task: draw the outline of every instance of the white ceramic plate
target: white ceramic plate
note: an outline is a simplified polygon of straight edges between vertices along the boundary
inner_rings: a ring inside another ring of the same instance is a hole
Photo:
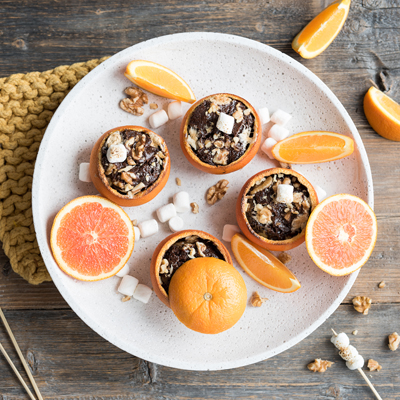
[[[250,278],[236,265],[245,279],[249,299],[254,290],[270,300],[260,308],[248,307],[242,318],[232,329],[217,335],[204,335],[191,331],[177,321],[172,312],[153,295],[147,306],[135,300],[123,303],[116,290],[120,279],[116,277],[95,283],[75,281],[60,270],[53,259],[49,243],[50,230],[54,216],[60,208],[75,197],[96,193],[94,185],[78,181],[78,170],[80,162],[88,162],[91,149],[98,137],[110,128],[128,124],[148,126],[148,117],[153,111],[147,107],[143,117],[136,117],[122,111],[117,104],[124,96],[123,90],[131,83],[122,75],[126,65],[133,59],[151,60],[169,67],[187,80],[198,98],[217,92],[229,92],[244,97],[257,108],[267,106],[272,112],[280,108],[294,115],[288,126],[293,133],[309,130],[333,130],[353,137],[357,148],[352,156],[340,161],[317,165],[295,167],[311,181],[325,188],[329,195],[345,192],[359,196],[373,206],[372,178],[366,153],[360,137],[348,114],[336,97],[314,74],[293,59],[270,47],[241,37],[210,33],[186,33],[162,37],[138,44],[117,54],[90,73],[70,92],[53,117],[42,142],[36,164],[33,187],[33,213],[38,242],[46,265],[58,289],[74,311],[93,329],[104,338],[127,352],[152,362],[177,368],[199,370],[214,370],[238,367],[264,360],[293,346],[312,332],[331,315],[351,288],[358,273],[342,278],[331,277],[317,268],[309,258],[304,244],[289,252],[293,258],[289,266],[302,284],[301,289],[291,295],[270,291]],[[146,205],[126,209],[131,218],[141,220],[153,218],[158,207],[171,201],[172,195],[179,190],[187,190],[200,207],[200,213],[183,215],[187,228],[201,229],[221,238],[224,223],[235,224],[235,204],[238,193],[245,181],[256,172],[277,165],[260,152],[247,167],[225,177],[230,181],[230,188],[225,198],[214,206],[208,206],[204,198],[207,188],[216,183],[220,177],[202,173],[190,165],[184,157],[179,146],[178,130],[181,118],[155,130],[165,138],[172,157],[172,168],[169,182],[159,196]],[[149,264],[155,246],[170,233],[166,224],[161,224],[158,235],[139,241],[129,262],[131,274],[150,286]],[[165,108],[169,101],[149,94],[149,100]],[[183,181],[180,188],[174,183],[177,176]]]

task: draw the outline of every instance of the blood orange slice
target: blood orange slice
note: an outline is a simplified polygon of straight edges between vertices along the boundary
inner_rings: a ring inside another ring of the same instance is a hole
[[[132,222],[124,210],[110,201],[98,196],[83,196],[73,200],[63,207],[55,217],[52,228],[50,242],[54,258],[61,269],[69,275],[77,279],[87,281],[95,281],[105,279],[114,275],[125,265],[133,250],[135,237]]]
[[[371,255],[377,238],[377,224],[376,217],[372,209],[362,200],[355,196],[347,194],[340,194],[329,197],[316,207],[309,218],[306,229],[306,244],[309,255],[318,267],[331,275],[340,276],[347,275],[362,267]]]

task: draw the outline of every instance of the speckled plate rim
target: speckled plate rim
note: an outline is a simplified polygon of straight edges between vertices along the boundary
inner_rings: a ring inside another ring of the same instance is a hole
[[[52,118],[41,143],[34,171],[32,195],[32,207],[35,227],[39,227],[36,231],[38,244],[46,266],[51,266],[52,254],[48,244],[46,233],[40,228],[40,224],[35,222],[40,220],[40,208],[38,203],[40,187],[36,182],[40,182],[41,167],[50,141],[49,138],[53,129],[57,124],[63,113],[81,91],[84,91],[87,84],[105,69],[110,68],[121,58],[128,53],[132,53],[149,47],[166,43],[199,40],[203,40],[243,45],[266,53],[289,65],[298,71],[317,86],[336,108],[343,118],[350,130],[356,143],[360,158],[364,166],[368,184],[368,203],[373,209],[374,203],[372,176],[369,161],[361,138],[356,127],[344,107],[333,93],[320,79],[304,66],[292,58],[269,46],[253,40],[238,36],[218,33],[200,32],[191,32],[168,35],[141,42],[116,54],[101,64],[93,70],[78,83],[65,98]],[[238,359],[233,361],[215,363],[211,362],[194,364],[189,360],[176,362],[164,357],[160,354],[155,357],[150,357],[137,346],[133,354],[117,337],[110,333],[102,326],[96,322],[85,312],[64,287],[62,280],[49,267],[49,272],[55,284],[63,297],[76,314],[91,328],[104,338],[116,346],[129,353],[148,361],[170,367],[191,370],[218,370],[236,368],[252,364],[269,358],[290,348],[308,336],[315,330],[336,310],[348,293],[357,278],[359,271],[353,273],[334,302],[330,306],[315,322],[286,342],[276,348],[267,350],[251,357]]]

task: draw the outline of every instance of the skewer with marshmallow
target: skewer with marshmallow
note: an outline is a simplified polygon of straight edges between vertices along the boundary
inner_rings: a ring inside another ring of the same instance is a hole
[[[346,361],[346,366],[351,370],[358,370],[378,400],[383,400],[361,368],[364,366],[364,358],[359,354],[357,350],[354,346],[350,345],[350,339],[346,334],[342,332],[338,334],[332,329],[333,334],[331,338],[331,341],[339,351],[339,355]]]

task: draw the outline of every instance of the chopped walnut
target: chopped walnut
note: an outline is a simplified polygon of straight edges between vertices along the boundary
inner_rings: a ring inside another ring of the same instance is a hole
[[[354,308],[357,312],[364,314],[362,315],[367,315],[373,301],[369,298],[364,296],[357,296],[352,299],[352,300]]]
[[[400,344],[400,337],[397,333],[396,331],[388,336],[389,343],[388,344],[389,349],[393,351],[397,350]]]
[[[106,142],[107,147],[111,147],[109,146],[114,145],[121,143],[122,142],[122,138],[119,132],[118,131],[114,131],[116,132],[111,133]]]
[[[141,159],[143,157],[143,153],[146,142],[146,135],[142,134],[138,142],[134,148],[132,148],[132,158],[137,161]]]
[[[267,298],[261,298],[258,292],[256,292],[258,291],[254,292],[251,298],[251,302],[252,306],[257,307],[261,307],[263,303],[267,301],[269,299]]]
[[[291,226],[292,231],[295,231],[299,229],[303,230],[306,226],[308,219],[308,215],[306,214],[299,214],[292,222],[292,228]]]
[[[158,104],[154,103],[150,103],[149,107],[153,110],[158,108]]]
[[[386,285],[387,284],[383,281],[382,281],[378,284],[378,288],[384,288]]]
[[[206,194],[206,199],[208,204],[212,205],[216,203],[217,201],[222,199],[225,195],[228,189],[229,180],[223,179],[219,181],[215,185],[209,188]]]
[[[261,224],[268,224],[272,223],[272,212],[268,207],[264,207],[260,204],[257,204],[255,207],[255,211],[256,209],[257,213],[256,217]]]
[[[314,362],[308,364],[307,367],[310,371],[317,372],[324,372],[335,363],[325,360],[319,359],[315,359]]]
[[[135,103],[129,98],[124,98],[126,99],[121,100],[119,104],[121,109],[136,116],[140,116],[143,115],[144,111],[144,109],[142,107]]]
[[[127,183],[131,185],[133,184],[133,180],[131,176],[126,172],[122,172],[121,175],[121,179]]]
[[[180,178],[176,178],[176,182],[177,186],[181,186],[181,179]]]
[[[121,299],[122,302],[126,302],[132,299],[131,298],[131,297],[127,295],[125,296]]]
[[[379,371],[383,368],[382,367],[376,360],[370,359],[368,361],[367,367],[368,367],[370,371],[375,371],[375,370]]]
[[[251,190],[250,194],[252,195],[269,187],[272,183],[272,178],[273,177],[269,176],[257,186]]]
[[[198,214],[199,212],[199,207],[197,203],[195,202],[194,202],[190,203],[190,204],[192,211],[193,214]]]
[[[108,166],[106,172],[105,170],[105,175],[109,175],[116,169],[117,169],[116,165],[111,163]]]
[[[169,272],[168,268],[169,264],[169,263],[167,259],[163,259],[161,263],[159,273],[162,274],[168,274]]]
[[[218,149],[217,149],[216,153],[213,159],[213,162],[216,164],[222,165],[226,165],[228,162],[229,151],[225,149],[222,150]]]
[[[133,226],[137,226],[138,224],[138,223],[137,219],[135,219],[131,221],[133,225]]]
[[[201,257],[206,257],[206,254],[205,256],[204,252],[207,248],[207,247],[204,243],[200,242],[196,242],[196,246],[199,254]]]
[[[282,168],[289,169],[293,168],[292,167],[292,165],[288,163],[283,162],[279,162]]]
[[[358,330],[353,330],[352,333],[353,335],[357,335],[358,334]]]
[[[240,103],[237,103],[235,112],[232,115],[235,119],[237,123],[240,123],[243,119],[243,111],[241,107],[240,108]]]
[[[292,258],[288,253],[282,252],[278,255],[277,259],[278,258],[283,264],[286,264],[291,261]]]

